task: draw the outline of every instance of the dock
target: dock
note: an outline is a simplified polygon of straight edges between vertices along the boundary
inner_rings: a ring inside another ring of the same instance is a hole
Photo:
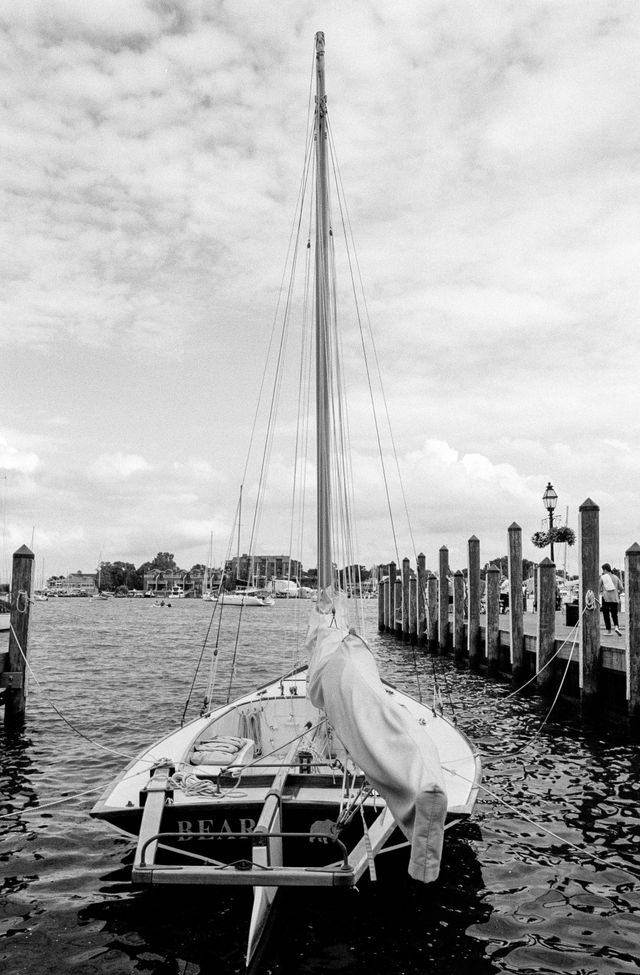
[[[580,559],[576,602],[558,610],[558,584],[555,564],[545,557],[535,569],[535,612],[525,611],[523,589],[522,529],[515,521],[507,530],[508,556],[508,612],[501,612],[501,571],[491,562],[480,572],[480,542],[476,535],[469,537],[467,567],[451,572],[447,546],[441,546],[435,570],[427,569],[423,553],[417,556],[414,568],[406,557],[399,568],[391,561],[378,587],[378,628],[438,655],[453,654],[456,667],[500,679],[510,679],[515,686],[530,684],[544,695],[562,696],[578,701],[584,716],[605,710],[626,718],[634,729],[640,729],[640,544],[634,543],[626,550],[624,573],[624,612],[619,615],[620,636],[604,629],[599,596],[600,563],[598,506],[589,498],[579,508]]]

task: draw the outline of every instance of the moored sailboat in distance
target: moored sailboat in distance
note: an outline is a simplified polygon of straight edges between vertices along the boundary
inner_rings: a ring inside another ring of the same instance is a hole
[[[303,247],[310,259],[304,275],[308,305],[313,308],[315,369],[310,371],[315,391],[315,452],[308,465],[316,474],[314,504],[318,596],[311,605],[304,641],[292,647],[282,675],[232,699],[229,688],[238,671],[235,641],[225,701],[215,677],[220,658],[218,646],[202,713],[139,754],[106,790],[92,814],[138,838],[131,879],[140,884],[192,884],[253,887],[253,905],[248,934],[247,964],[255,955],[279,886],[355,886],[367,872],[374,877],[376,857],[393,848],[406,859],[407,872],[426,884],[437,878],[445,830],[472,812],[479,786],[480,762],[472,743],[440,710],[382,680],[364,635],[364,614],[360,599],[347,600],[336,565],[357,565],[353,528],[355,497],[348,441],[347,402],[340,359],[334,268],[336,230],[330,217],[329,160],[332,145],[325,91],[324,34],[315,37],[316,107],[307,144],[315,149],[305,157],[303,185],[314,190],[315,206],[300,202],[299,213],[309,215],[314,249]],[[302,477],[295,466],[295,489],[302,497]],[[308,363],[311,346],[302,343],[301,361]],[[296,446],[313,438],[299,436]],[[215,610],[224,610],[225,596]]]

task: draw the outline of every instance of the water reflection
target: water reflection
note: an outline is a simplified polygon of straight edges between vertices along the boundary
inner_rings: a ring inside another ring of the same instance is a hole
[[[258,967],[264,973],[381,972],[390,975],[425,972],[436,966],[441,972],[471,971],[485,974],[499,970],[485,958],[483,944],[466,933],[470,923],[484,924],[493,908],[482,900],[483,881],[473,842],[480,835],[476,827],[466,824],[447,842],[440,880],[429,888],[411,880],[393,854],[379,861],[378,882],[363,881],[356,890],[323,888],[281,889],[273,926]],[[192,889],[158,889],[134,893],[119,884],[124,874],[111,874],[102,890],[106,899],[84,906],[77,915],[80,926],[100,926],[100,946],[108,966],[120,965],[119,972],[144,970],[159,975],[170,972],[228,975],[244,972],[244,957],[251,903],[250,890]]]
[[[510,686],[455,670],[449,660],[429,657],[376,632],[373,620],[370,640],[386,677],[412,691],[417,677],[427,700],[435,672],[444,702],[452,704],[460,726],[478,743],[484,756],[485,784],[471,823],[448,833],[440,881],[425,889],[381,858],[378,884],[361,883],[359,891],[284,890],[260,969],[264,973],[363,972],[406,975],[512,972],[638,974],[640,957],[640,754],[621,728],[579,722],[574,708],[557,709],[544,724],[550,704],[532,693],[509,699]],[[186,890],[134,891],[129,884],[132,843],[87,817],[94,797],[40,811],[34,806],[108,782],[124,761],[92,746],[90,738],[130,754],[179,721],[206,621],[206,605],[181,605],[163,622],[141,601],[108,601],[98,607],[70,600],[36,605],[32,621],[32,664],[57,705],[88,737],[82,739],[55,717],[36,692],[29,696],[27,734],[10,739],[0,737],[0,811],[24,809],[17,817],[0,821],[0,965],[3,975],[25,975],[48,970],[60,975],[127,975],[139,972],[228,975],[242,972],[251,892]],[[273,655],[260,643],[260,658],[239,668],[247,689],[280,667],[280,625],[293,608],[285,603],[269,617],[274,636]]]

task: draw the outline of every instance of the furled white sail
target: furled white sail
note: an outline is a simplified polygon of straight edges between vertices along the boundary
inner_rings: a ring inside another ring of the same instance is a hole
[[[411,844],[409,875],[423,882],[431,882],[438,877],[442,849],[447,800],[438,753],[426,730],[402,703],[396,694],[387,690],[381,681],[375,660],[367,644],[354,630],[346,626],[343,596],[328,591],[323,593],[311,614],[306,643],[309,661],[308,694],[314,706],[325,710],[335,732],[371,784],[386,801],[395,821]]]

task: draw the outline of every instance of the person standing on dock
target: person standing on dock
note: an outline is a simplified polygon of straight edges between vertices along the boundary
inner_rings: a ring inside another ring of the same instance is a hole
[[[618,625],[618,610],[620,602],[620,594],[623,590],[623,586],[619,577],[613,573],[609,563],[602,564],[602,574],[600,577],[599,587],[602,609],[606,632],[611,633],[611,623],[613,622],[614,630],[617,635],[622,635]]]

